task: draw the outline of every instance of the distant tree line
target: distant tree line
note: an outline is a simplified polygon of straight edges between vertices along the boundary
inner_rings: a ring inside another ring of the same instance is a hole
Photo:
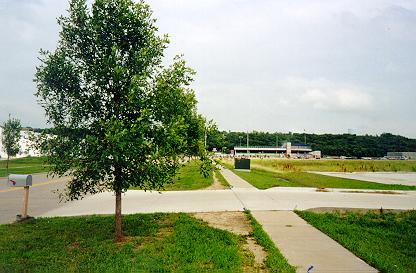
[[[24,127],[22,127],[22,130],[33,131],[31,132],[39,133],[52,134],[54,133],[54,129],[52,128],[35,128],[28,126]]]
[[[277,142],[281,145],[285,142],[289,141],[293,144],[309,144],[313,150],[320,150],[323,155],[332,156],[363,157],[380,157],[384,156],[391,151],[416,151],[416,139],[410,139],[399,135],[395,135],[388,133],[384,133],[378,136],[368,135],[340,134],[319,134],[287,133],[279,133],[259,132],[255,131],[249,133],[249,146],[276,146]],[[247,145],[247,132],[217,131],[208,135],[207,144],[209,150],[217,149],[217,151],[229,152],[234,146]]]

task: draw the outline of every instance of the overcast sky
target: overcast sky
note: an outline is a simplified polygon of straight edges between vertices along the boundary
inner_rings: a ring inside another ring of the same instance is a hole
[[[357,134],[390,132],[416,138],[416,1],[339,1],[211,0],[149,0],[160,31],[169,34],[171,43],[166,55],[167,63],[177,54],[183,54],[189,65],[198,72],[193,85],[199,101],[199,111],[210,119],[214,119],[222,130],[254,130],[287,132],[346,133],[350,128]],[[0,121],[5,121],[9,112],[21,119],[24,125],[35,127],[46,127],[43,110],[37,104],[34,96],[35,86],[32,81],[40,48],[51,50],[55,48],[59,30],[55,19],[67,9],[67,0],[0,0]]]

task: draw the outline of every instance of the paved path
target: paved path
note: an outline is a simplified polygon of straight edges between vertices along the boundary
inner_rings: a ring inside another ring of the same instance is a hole
[[[323,233],[310,225],[292,211],[255,211],[251,213],[261,225],[281,252],[287,259],[289,263],[297,268],[297,272],[307,272],[307,270],[312,264],[314,273],[321,272],[379,272],[370,266]]]
[[[222,168],[221,171],[222,174],[229,184],[234,188],[241,188],[252,189],[256,189],[256,188],[246,181],[241,178],[230,170]]]
[[[67,180],[66,178],[49,178],[44,174],[33,175],[33,185],[29,191],[29,201],[28,214],[31,216],[38,216],[43,214],[48,211],[65,205],[64,203],[60,203],[57,195],[53,191],[63,189]],[[0,224],[9,223],[15,221],[17,214],[21,214],[21,210],[23,203],[23,191],[21,187],[12,188],[7,185],[7,178],[0,178]]]
[[[152,192],[148,191],[132,190],[122,195],[122,213],[125,214],[163,212],[203,212],[226,211],[243,211],[244,207],[231,190],[209,190],[187,191],[170,191],[159,193],[155,191]],[[46,212],[41,216],[69,216],[80,215],[103,214],[114,214],[115,195],[107,192],[87,197],[82,200],[76,201],[59,208]]]
[[[379,183],[388,184],[400,184],[405,185],[416,186],[416,172],[312,172],[315,173],[325,175],[351,179],[360,180]]]

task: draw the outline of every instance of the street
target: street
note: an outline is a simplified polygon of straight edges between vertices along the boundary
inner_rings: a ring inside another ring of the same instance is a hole
[[[65,183],[69,178],[55,178],[47,177],[46,174],[35,174],[33,177],[33,184],[30,188],[29,193],[29,197],[28,216],[38,216],[45,213],[50,210],[58,208],[66,204],[62,202],[60,203],[58,198],[58,194],[53,191],[64,189]],[[21,211],[23,203],[23,188],[19,187],[9,187],[7,184],[7,178],[0,178],[0,224],[10,223],[16,220],[16,214],[21,214]]]

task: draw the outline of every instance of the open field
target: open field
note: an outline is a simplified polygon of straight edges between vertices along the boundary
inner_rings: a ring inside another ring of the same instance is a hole
[[[253,167],[264,167],[271,168],[276,171],[288,171],[292,172],[297,171],[317,171],[340,172],[377,172],[382,171],[395,172],[397,171],[416,172],[416,160],[331,160],[327,159],[315,160],[297,160],[275,159],[253,159],[251,163]]]
[[[200,172],[200,160],[194,160],[187,163],[182,167],[180,169],[178,173],[174,178],[172,184],[166,184],[164,190],[172,191],[179,190],[191,190],[202,189],[210,186],[214,182],[212,172],[208,177],[204,177]]]
[[[188,190],[194,190],[206,188],[213,184],[214,180],[212,172],[208,177],[204,177],[200,172],[200,160],[192,160],[194,161],[187,162],[184,166],[180,168],[176,176],[173,178],[172,183],[166,184],[165,185],[163,190],[167,191]],[[138,189],[140,188],[132,187],[129,189]]]
[[[30,174],[37,173],[46,172],[48,171],[48,167],[44,163],[45,158],[43,157],[27,157],[23,158],[13,159],[9,161],[9,173],[22,174]],[[0,177],[4,177],[7,176],[6,171],[6,160],[1,160],[0,163]]]
[[[293,168],[286,168],[285,172],[278,168],[266,167],[257,163],[252,165],[252,169],[251,172],[247,172],[233,171],[238,175],[259,189],[264,189],[281,186],[282,187],[304,187],[327,188],[338,188],[361,189],[388,190],[416,190],[416,186],[396,185],[384,184],[359,180],[336,177],[300,171],[294,171]],[[232,161],[223,161],[223,165],[230,169],[233,169]],[[307,160],[291,160],[287,162],[321,162],[318,160],[311,161]],[[280,162],[285,160],[276,160]],[[254,162],[258,162],[256,159]]]
[[[222,230],[210,227],[207,223],[196,219],[186,214],[140,214],[123,216],[123,223],[125,239],[124,243],[114,244],[113,239],[113,216],[98,216],[55,218],[43,218],[30,221],[22,224],[0,225],[0,272],[207,272],[256,272],[255,263],[253,253],[243,247],[246,243],[246,237]],[[291,267],[287,265],[282,269],[274,267],[268,268],[273,272],[290,272]],[[278,263],[284,265],[284,260]]]
[[[403,212],[398,214],[388,213],[379,213],[369,212],[364,214],[348,212],[340,213],[327,213],[319,214],[306,211],[298,211],[297,213],[312,225],[325,233],[348,249],[362,259],[382,272],[416,272],[416,234],[414,231],[416,224],[416,211]]]

